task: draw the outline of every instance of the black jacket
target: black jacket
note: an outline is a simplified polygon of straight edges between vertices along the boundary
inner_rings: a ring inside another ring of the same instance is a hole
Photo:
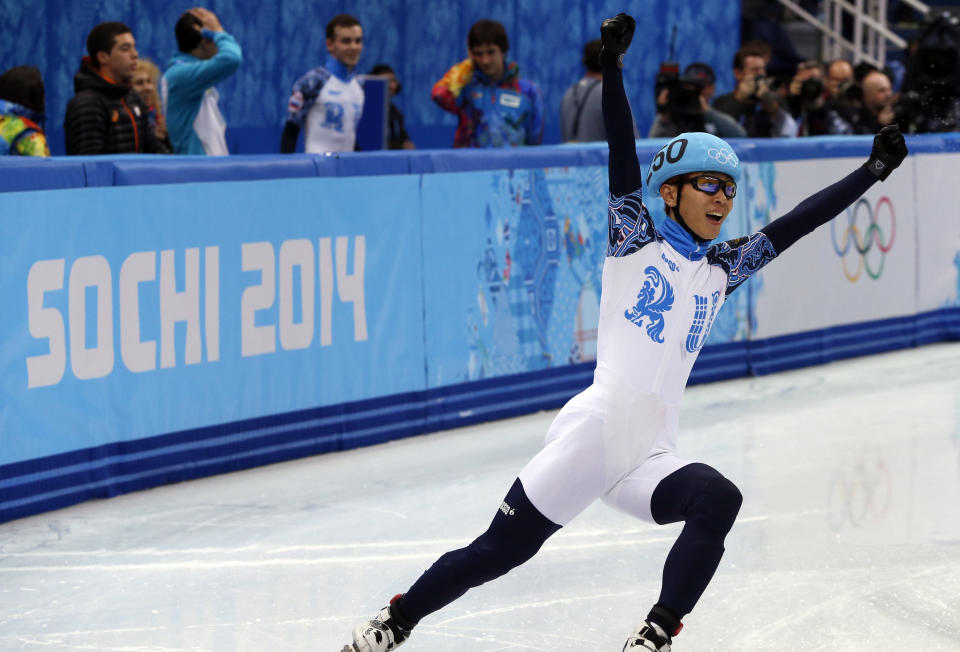
[[[148,125],[148,110],[141,98],[132,88],[116,84],[102,76],[90,66],[90,59],[85,57],[74,79],[75,96],[68,102],[64,124],[67,155],[131,153],[171,153],[169,147],[155,137]]]

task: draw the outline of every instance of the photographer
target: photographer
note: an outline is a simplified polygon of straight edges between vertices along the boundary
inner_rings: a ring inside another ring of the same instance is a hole
[[[862,100],[860,108],[854,116],[853,128],[856,134],[871,134],[875,133],[884,126],[892,124],[897,120],[893,105],[893,97],[891,83],[886,74],[878,70],[873,70],[865,75],[861,83],[862,95]]]
[[[797,70],[788,87],[787,101],[791,114],[800,124],[800,136],[821,135],[848,135],[853,133],[853,128],[835,109],[828,93],[825,92],[823,67],[818,61],[808,60],[798,64]]]
[[[731,116],[744,127],[749,137],[759,138],[770,137],[789,137],[797,135],[797,123],[783,107],[783,98],[773,90],[774,81],[766,76],[766,64],[765,53],[759,49],[751,46],[744,46],[735,54],[733,62],[733,74],[737,84],[733,92],[717,97],[713,104],[714,108]]]
[[[666,81],[657,94],[657,115],[648,134],[649,138],[672,137],[684,132],[695,131],[704,131],[725,138],[740,138],[746,136],[746,130],[730,116],[711,107],[708,103],[715,90],[715,73],[707,63],[696,62],[687,66],[682,77]]]
[[[846,59],[834,59],[828,65],[825,83],[829,97],[835,100],[841,96],[843,88],[850,84],[853,80],[854,76],[853,66]]]

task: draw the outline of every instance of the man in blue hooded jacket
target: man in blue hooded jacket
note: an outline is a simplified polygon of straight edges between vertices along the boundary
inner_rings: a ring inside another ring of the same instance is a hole
[[[177,154],[228,155],[225,135],[226,123],[218,107],[219,94],[215,86],[236,72],[242,60],[242,50],[234,38],[225,31],[214,13],[202,8],[194,8],[184,13],[178,21],[175,30],[179,51],[172,57],[161,84],[161,90],[170,140]]]

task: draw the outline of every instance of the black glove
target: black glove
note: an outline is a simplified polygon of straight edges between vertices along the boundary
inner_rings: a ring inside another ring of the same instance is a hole
[[[602,49],[599,56],[599,60],[602,67],[615,67],[622,68],[623,56],[629,47],[632,39],[635,27],[635,20],[627,14],[622,12],[614,17],[604,20],[601,26]]]
[[[901,134],[897,125],[889,125],[882,128],[875,136],[870,157],[864,165],[868,171],[881,181],[885,180],[902,162],[907,157],[908,152],[903,135]]]

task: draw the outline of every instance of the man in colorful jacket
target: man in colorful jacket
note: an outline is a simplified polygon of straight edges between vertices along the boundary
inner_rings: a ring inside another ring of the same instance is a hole
[[[236,40],[225,31],[214,13],[204,8],[193,8],[183,14],[177,22],[175,30],[179,51],[173,56],[161,82],[161,94],[169,137],[177,154],[228,155],[225,136],[226,122],[219,109],[219,94],[215,86],[235,73],[242,62],[242,51]]]
[[[496,147],[540,144],[543,136],[543,102],[539,91],[533,82],[520,78],[517,63],[505,59],[510,45],[502,23],[486,19],[475,22],[467,35],[469,58],[453,66],[433,87],[432,98],[440,107],[457,115],[459,121],[453,147]]]

